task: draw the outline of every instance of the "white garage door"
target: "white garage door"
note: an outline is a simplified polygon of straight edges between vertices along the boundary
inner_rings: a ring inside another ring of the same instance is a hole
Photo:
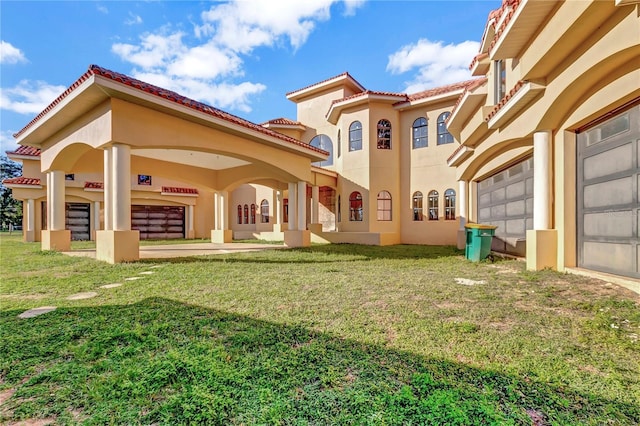
[[[478,182],[478,217],[479,223],[497,226],[492,243],[492,250],[522,256],[526,255],[525,237],[527,229],[532,229],[533,221],[533,160],[529,158],[506,169],[488,178]]]
[[[140,239],[169,239],[184,238],[185,226],[185,211],[184,207],[178,206],[150,206],[132,205],[132,230],[140,230]]]
[[[579,266],[590,269],[632,277],[640,278],[640,252],[639,248],[640,206],[640,104],[579,134],[577,143],[578,165],[578,254]]]

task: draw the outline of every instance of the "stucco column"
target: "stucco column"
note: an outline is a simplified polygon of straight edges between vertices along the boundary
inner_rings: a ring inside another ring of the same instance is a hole
[[[312,200],[311,219],[311,223],[319,223],[319,186],[315,185],[313,186],[312,187]]]
[[[104,151],[103,157],[104,157],[103,187],[104,217],[104,230],[112,230],[113,228],[112,196],[112,154],[111,147],[107,147]]]
[[[275,220],[275,224],[280,225],[282,222],[282,193],[279,189],[276,193]]]
[[[459,187],[458,194],[459,217],[460,225],[460,229],[463,229],[467,222],[468,215],[467,211],[468,197],[467,192],[468,194],[468,182],[464,180],[461,180],[457,182]]]
[[[47,172],[47,221],[48,229],[41,232],[41,249],[46,250],[66,251],[70,250],[70,244],[71,236],[70,231],[65,229],[65,175],[64,171],[55,170]]]
[[[534,156],[533,160],[534,164],[534,214],[533,221],[535,230],[544,230],[550,228],[550,187],[552,167],[551,160],[551,149],[552,135],[551,131],[540,131],[534,133],[533,137],[534,143]]]
[[[551,181],[553,174],[553,165],[551,161],[553,138],[552,131],[548,130],[534,132],[533,137],[534,186],[533,215],[533,230],[527,230],[526,237],[526,256],[527,270],[538,270],[546,268],[557,269],[557,252],[558,242],[556,230],[550,229],[551,207]]]
[[[221,229],[219,223],[219,193],[216,191],[214,194],[214,208],[213,213],[214,217],[213,218],[214,226],[214,230],[219,230]]]
[[[185,235],[186,238],[190,239],[194,238],[194,206],[192,205],[187,205],[186,208],[187,211],[186,218],[187,223]]]
[[[35,203],[33,199],[27,199],[24,204],[26,212],[25,211],[26,219],[26,229],[24,235],[24,241],[31,242],[35,241]]]
[[[139,260],[139,231],[131,229],[131,146],[116,143],[105,149],[104,160],[104,193],[105,229],[96,231],[96,259],[111,263],[116,263]]]
[[[93,204],[93,217],[92,238],[95,239],[95,232],[101,229],[100,224],[100,201],[95,201]]]
[[[294,183],[289,183],[288,186],[288,230],[290,231],[297,230],[297,185]]]
[[[215,217],[214,219],[215,229],[211,231],[211,239],[213,243],[225,243],[232,242],[233,238],[232,231],[228,229],[228,203],[229,195],[228,191],[220,191],[214,197],[214,204],[215,202],[214,211]]]
[[[113,229],[117,231],[127,231],[131,230],[131,165],[130,146],[121,144],[114,144],[112,147],[112,191]]]
[[[306,229],[306,182],[300,180],[297,185],[297,221],[298,224],[297,229],[301,231]]]

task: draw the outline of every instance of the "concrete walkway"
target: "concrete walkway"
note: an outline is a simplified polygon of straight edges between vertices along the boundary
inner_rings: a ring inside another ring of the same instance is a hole
[[[285,245],[250,243],[226,243],[222,244],[208,243],[184,243],[182,244],[169,244],[142,246],[139,247],[139,251],[140,259],[173,258],[206,255],[215,255],[242,252],[246,252],[285,248]],[[96,249],[79,249],[61,253],[72,256],[96,258]]]

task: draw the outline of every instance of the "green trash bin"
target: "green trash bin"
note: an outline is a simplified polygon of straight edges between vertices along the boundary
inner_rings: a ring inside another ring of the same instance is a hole
[[[477,224],[465,224],[466,236],[466,240],[465,255],[467,259],[476,262],[485,259],[490,254],[492,239],[495,234],[496,226]]]

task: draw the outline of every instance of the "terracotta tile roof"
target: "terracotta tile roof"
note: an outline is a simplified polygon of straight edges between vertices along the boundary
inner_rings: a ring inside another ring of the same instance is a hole
[[[448,124],[449,120],[454,114],[466,93],[474,89],[483,85],[487,82],[487,77],[482,77],[471,81],[473,82],[467,86],[464,91],[459,97],[456,102],[450,114],[445,121],[445,124]]]
[[[84,185],[84,189],[104,189],[104,185],[103,182],[95,182],[85,181]]]
[[[412,101],[417,100],[434,96],[466,88],[472,85],[477,84],[478,79],[471,79],[473,80],[468,80],[434,88],[408,95],[407,100]]]
[[[519,80],[516,84],[500,101],[490,112],[484,120],[488,122],[492,117],[496,115],[499,110],[512,98],[525,83],[523,80]]]
[[[407,95],[403,93],[386,92],[380,91],[365,90],[364,92],[357,93],[350,96],[344,98],[338,99],[332,101],[332,105],[349,100],[368,95],[378,95],[385,96],[398,97],[403,98],[403,101],[406,101]]]
[[[40,186],[41,184],[41,179],[37,178],[32,178],[21,176],[13,178],[9,178],[2,180],[2,183],[6,185],[25,185]]]
[[[272,119],[268,121],[261,124],[263,126],[268,124],[277,125],[302,125],[302,123],[285,118],[280,118]]]
[[[500,27],[496,29],[495,35],[493,40],[490,45],[489,50],[493,49],[497,41],[503,33],[514,14],[521,2],[521,0],[503,0],[498,20],[502,18],[503,13],[508,9],[507,15],[502,20]]]
[[[189,188],[173,187],[163,186],[161,191],[162,193],[181,194],[191,194],[196,195],[200,192],[195,188]]]
[[[28,146],[19,146],[15,151],[7,152],[6,151],[7,155],[26,156],[36,157],[40,157],[41,153],[40,149]]]
[[[287,97],[298,92],[300,92],[309,89],[313,87],[319,86],[325,83],[338,78],[343,77],[348,77],[352,80],[358,85],[364,89],[364,87],[347,72],[345,72],[340,74],[312,84],[302,88],[286,93]]]
[[[447,158],[447,162],[451,161],[465,146],[461,144],[454,150],[454,152]]]
[[[96,65],[90,65],[88,70],[75,82],[21,130],[13,136],[17,138],[50,111],[74,90],[93,75],[100,76],[136,89],[190,108],[231,123],[236,124],[261,133],[310,150],[327,155],[327,152],[285,135],[271,130],[221,110],[178,94],[178,93],[155,86],[133,78],[126,75],[109,70]]]
[[[479,61],[489,56],[488,53],[478,53],[473,59],[470,65],[469,66],[469,70],[472,70],[478,61]]]

